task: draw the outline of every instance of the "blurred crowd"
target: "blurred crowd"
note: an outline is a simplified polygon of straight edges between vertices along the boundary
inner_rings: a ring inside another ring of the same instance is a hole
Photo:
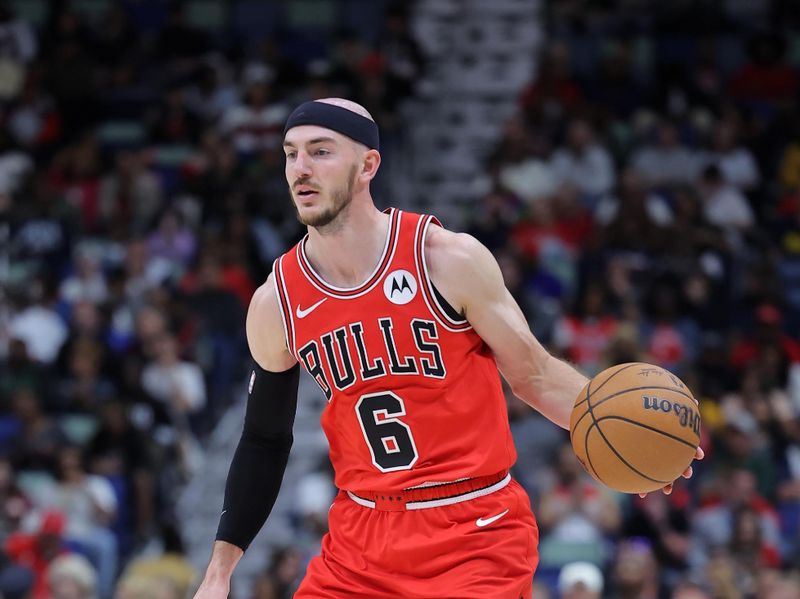
[[[800,70],[800,12],[789,2],[595,2],[575,0],[548,4],[548,36],[535,78],[519,97],[517,113],[486,163],[492,186],[475,208],[470,231],[496,253],[511,292],[523,308],[538,338],[590,376],[617,362],[654,362],[681,376],[700,401],[706,459],[695,465],[693,479],[679,482],[671,495],[618,496],[587,479],[564,436],[559,437],[514,398],[508,400],[520,456],[516,473],[531,493],[542,534],[538,597],[649,599],[780,599],[800,596]]]
[[[344,30],[323,27],[324,15],[288,15],[274,2],[220,3],[232,12],[220,20],[162,0],[104,3],[49,2],[38,22],[0,5],[0,596],[66,599],[175,599],[186,596],[199,574],[186,559],[174,506],[180,489],[203,467],[204,442],[241,387],[249,363],[243,321],[250,296],[271,270],[272,260],[302,235],[286,192],[280,143],[283,122],[294,104],[313,97],[346,96],[365,104],[380,124],[386,169],[404,126],[399,109],[426,65],[409,28],[410,3],[362,3],[382,10]],[[564,0],[547,4],[547,40],[517,110],[485,164],[491,190],[467,209],[468,230],[493,251],[537,338],[590,376],[615,363],[638,360],[660,364],[680,375],[701,402],[706,459],[669,495],[621,496],[591,482],[576,460],[564,433],[508,394],[509,415],[520,455],[514,474],[530,492],[542,533],[535,599],[793,599],[800,595],[800,16],[789,1],[655,2]],[[257,599],[289,598],[324,531],[333,485],[325,459],[299,482],[293,515],[296,544],[277,550],[247,596]],[[381,203],[392,199],[384,176],[373,191]]]
[[[0,517],[0,597],[44,599],[174,599],[185,597],[198,572],[186,559],[175,505],[182,487],[203,468],[204,445],[217,420],[241,390],[249,364],[244,328],[245,312],[254,289],[267,278],[274,259],[303,233],[294,215],[283,174],[282,129],[292,105],[315,97],[346,96],[365,104],[380,123],[388,153],[399,125],[395,108],[409,95],[422,63],[402,4],[363,3],[340,17],[350,28],[330,28],[312,10],[290,12],[290,3],[207,3],[142,0],[113,2],[0,2]]]

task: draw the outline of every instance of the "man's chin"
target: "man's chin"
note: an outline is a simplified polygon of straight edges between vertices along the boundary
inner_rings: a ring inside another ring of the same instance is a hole
[[[328,225],[336,217],[336,213],[331,210],[298,210],[298,220],[304,225],[314,227],[322,227]]]

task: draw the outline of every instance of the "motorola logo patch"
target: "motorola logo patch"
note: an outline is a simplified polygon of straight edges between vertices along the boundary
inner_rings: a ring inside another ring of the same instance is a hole
[[[411,273],[405,270],[396,270],[391,273],[385,278],[383,286],[384,293],[388,300],[395,304],[400,305],[409,303],[415,296],[417,292],[417,281]]]

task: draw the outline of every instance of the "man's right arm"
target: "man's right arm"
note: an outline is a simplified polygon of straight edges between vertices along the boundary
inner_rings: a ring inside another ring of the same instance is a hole
[[[279,490],[292,442],[292,429],[296,407],[299,367],[286,346],[278,302],[271,276],[254,294],[248,311],[246,327],[249,347],[255,363],[252,371],[243,432],[229,470],[220,522],[209,565],[195,599],[225,599],[228,595],[232,573],[247,547],[263,525],[273,506]]]

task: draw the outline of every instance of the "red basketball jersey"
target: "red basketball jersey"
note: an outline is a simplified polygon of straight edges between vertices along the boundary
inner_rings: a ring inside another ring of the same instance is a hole
[[[465,319],[455,320],[442,308],[428,276],[423,248],[429,227],[439,225],[435,218],[391,209],[389,233],[378,266],[363,284],[353,288],[333,287],[316,274],[305,254],[307,237],[275,262],[273,274],[283,319],[287,347],[318,384],[328,401],[320,422],[328,439],[337,488],[349,490],[392,490],[493,474],[509,469],[516,458],[498,371],[492,352]]]

